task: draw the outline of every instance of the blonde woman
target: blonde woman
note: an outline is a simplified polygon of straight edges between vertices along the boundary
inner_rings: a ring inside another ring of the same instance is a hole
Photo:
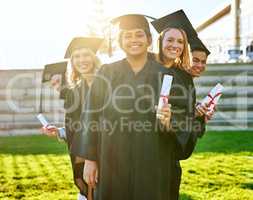
[[[183,10],[180,10],[173,13],[152,22],[152,23],[156,30],[160,33],[158,41],[159,51],[157,58],[157,60],[172,72],[174,79],[175,85],[171,90],[171,94],[169,98],[169,103],[171,104],[173,128],[172,129],[176,132],[175,137],[175,150],[176,154],[175,167],[175,173],[172,182],[173,199],[179,199],[179,187],[181,179],[181,169],[179,160],[186,159],[190,156],[193,150],[192,148],[196,144],[197,136],[201,134],[205,129],[205,124],[203,120],[195,117],[195,109],[196,99],[195,88],[191,71],[190,53],[188,40],[197,37],[197,34]]]
[[[70,58],[71,64],[71,70],[70,75],[68,79],[68,84],[61,89],[59,79],[56,75],[51,78],[51,83],[54,88],[60,90],[60,98],[64,99],[65,117],[65,128],[58,128],[54,126],[43,127],[43,132],[49,136],[53,136],[60,135],[67,143],[71,160],[74,180],[75,184],[79,190],[78,199],[83,200],[87,198],[88,193],[88,189],[87,185],[83,179],[83,174],[84,164],[85,160],[75,154],[78,143],[76,140],[76,135],[82,129],[80,121],[81,114],[87,93],[92,82],[93,76],[96,70],[100,65],[99,60],[95,54],[103,40],[99,38],[91,38],[79,37],[73,39],[69,45],[66,52],[65,58]],[[88,199],[92,199],[89,196]]]

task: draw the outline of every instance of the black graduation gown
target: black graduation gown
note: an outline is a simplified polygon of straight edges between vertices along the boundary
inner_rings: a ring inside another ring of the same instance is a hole
[[[96,188],[95,195],[95,200],[145,200],[149,199],[162,200],[171,200],[172,198],[170,183],[173,177],[175,161],[175,142],[174,137],[161,127],[156,117],[154,110],[154,106],[158,103],[159,94],[161,87],[161,74],[167,73],[165,68],[153,60],[149,59],[142,70],[138,74],[134,74],[126,59],[107,65],[103,66],[97,76],[103,77],[106,81],[101,78],[95,78],[88,95],[82,121],[84,129],[80,135],[79,155],[89,160],[97,161],[99,168],[99,182]],[[101,127],[97,127],[99,121]],[[108,124],[113,125],[111,129]]]
[[[83,173],[84,163],[75,163],[76,161],[76,156],[78,156],[74,153],[80,148],[76,145],[79,145],[77,134],[80,132],[81,128],[81,122],[80,120],[83,107],[85,100],[87,94],[89,89],[88,85],[84,79],[82,79],[81,82],[74,87],[72,88],[68,88],[66,87],[62,90],[60,94],[60,98],[64,100],[65,116],[65,130],[67,138],[66,139],[66,143],[67,143],[71,161],[74,181],[76,186],[77,186],[80,191],[81,194],[87,196],[88,192],[88,187],[86,183],[84,182],[83,177]]]
[[[170,70],[172,71],[175,82],[176,81],[177,85],[174,84],[171,90],[170,100],[169,100],[172,105],[172,121],[175,131],[175,136],[176,140],[175,144],[177,145],[175,149],[176,151],[176,155],[175,172],[172,184],[172,192],[174,199],[179,199],[179,191],[182,171],[179,160],[183,160],[189,158],[193,151],[195,147],[197,141],[197,137],[203,134],[205,130],[205,124],[202,118],[195,118],[195,112],[196,96],[195,87],[193,81],[192,76],[185,71],[181,69],[173,66]]]
[[[169,70],[172,74],[174,78],[174,83],[171,89],[170,97],[169,102],[172,106],[172,131],[175,133],[176,143],[178,145],[177,152],[177,159],[180,160],[187,159],[191,154],[195,146],[197,138],[202,135],[205,130],[205,124],[203,118],[195,118],[195,114],[196,94],[195,87],[193,81],[192,76],[184,70],[177,67],[171,67]]]
[[[171,89],[171,93],[169,103],[171,103],[172,107],[172,125],[175,130],[176,134],[177,135],[175,135],[179,142],[181,150],[184,151],[185,147],[186,144],[190,135],[190,128],[189,126],[192,121],[193,113],[193,106],[195,102],[195,98],[193,97],[195,96],[190,93],[194,93],[191,88],[192,85],[190,80],[186,73],[184,73],[184,71],[179,69],[173,66],[172,71],[174,72],[174,76],[177,81],[177,85]],[[188,137],[183,137],[186,136]]]
[[[76,152],[75,148],[77,148],[76,145],[78,145],[76,134],[82,129],[80,120],[82,111],[86,96],[88,92],[89,88],[85,80],[81,79],[81,81],[79,84],[72,88],[65,87],[60,93],[60,98],[64,100],[65,116],[65,122],[66,140],[70,154],[75,154],[72,152]]]

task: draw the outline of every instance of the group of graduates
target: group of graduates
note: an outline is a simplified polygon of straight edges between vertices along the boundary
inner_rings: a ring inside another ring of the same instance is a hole
[[[152,42],[152,38],[148,21],[144,15],[134,14],[125,15],[112,20],[113,24],[119,24],[119,45],[127,57],[123,59],[110,64],[105,64],[101,66],[96,53],[104,39],[99,38],[79,37],[72,40],[67,49],[65,57],[70,59],[71,69],[68,79],[64,76],[65,82],[64,86],[60,83],[58,73],[50,77],[51,85],[60,92],[60,98],[64,99],[65,117],[65,127],[61,128],[51,125],[43,128],[43,133],[52,136],[58,136],[67,142],[72,165],[74,181],[79,190],[78,199],[113,200],[171,200],[178,199],[181,177],[180,161],[189,158],[195,147],[198,137],[202,136],[205,131],[205,123],[212,118],[213,112],[208,112],[208,105],[197,103],[193,78],[199,77],[205,69],[207,58],[210,53],[200,39],[183,10],[180,10],[150,22],[160,35],[158,41],[158,55],[147,51]],[[173,76],[171,89],[164,107],[156,109],[160,96],[161,85],[164,75],[169,75]],[[159,112],[159,117],[155,114]]]

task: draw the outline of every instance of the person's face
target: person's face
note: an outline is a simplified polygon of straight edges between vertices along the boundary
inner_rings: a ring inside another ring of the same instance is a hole
[[[129,56],[138,56],[142,55],[147,52],[148,47],[150,44],[151,43],[150,38],[148,38],[144,30],[140,29],[133,29],[131,30],[127,30],[123,31],[120,43],[121,47],[125,53]]]
[[[193,51],[192,54],[192,62],[191,73],[193,77],[198,77],[200,76],[202,72],[204,72],[206,67],[207,57],[206,53],[202,51]]]
[[[170,29],[166,32],[162,41],[162,49],[164,57],[169,60],[174,60],[182,55],[184,48],[184,39],[182,33],[177,29],[173,28],[171,29]]]
[[[83,74],[87,74],[91,73],[94,69],[92,57],[89,52],[86,48],[79,48],[81,49],[74,50],[72,54],[72,64],[79,73],[83,75]]]

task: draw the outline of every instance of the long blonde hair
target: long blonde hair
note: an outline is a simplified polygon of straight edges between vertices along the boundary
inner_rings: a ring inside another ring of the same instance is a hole
[[[81,79],[81,74],[73,65],[73,56],[71,55],[70,59],[71,65],[71,69],[69,74],[68,83],[68,84],[71,88],[76,86],[80,83]],[[101,63],[99,59],[95,54],[93,51],[88,48],[84,47],[86,49],[87,49],[88,54],[92,57],[93,63],[93,71],[95,74],[95,72],[101,65]]]
[[[169,30],[174,29],[175,29],[179,30],[183,37],[184,45],[183,51],[179,58],[176,58],[174,61],[174,65],[187,71],[189,70],[191,66],[190,63],[190,53],[188,41],[187,36],[184,30],[179,28],[174,28],[170,27],[166,29],[159,35],[158,42],[158,47],[159,51],[158,56],[158,60],[161,64],[165,64],[164,54],[163,53],[163,40],[165,35]]]

